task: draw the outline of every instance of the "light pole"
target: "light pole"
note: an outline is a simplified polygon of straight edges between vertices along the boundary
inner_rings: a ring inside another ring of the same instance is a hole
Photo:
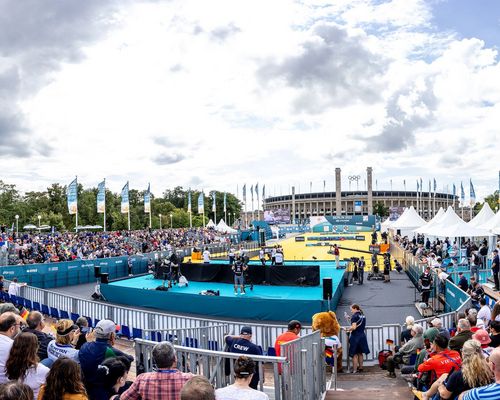
[[[41,217],[42,216],[38,215],[38,226],[40,229],[41,225]]]
[[[16,236],[18,236],[18,227],[19,215],[16,214],[15,216],[16,222]]]
[[[159,217],[159,221],[160,231],[162,228],[162,215],[160,212]]]
[[[170,213],[170,218],[171,226],[171,230],[173,227],[173,215],[174,214]]]
[[[231,212],[228,213],[229,217],[228,220],[229,224],[227,225],[231,226]]]

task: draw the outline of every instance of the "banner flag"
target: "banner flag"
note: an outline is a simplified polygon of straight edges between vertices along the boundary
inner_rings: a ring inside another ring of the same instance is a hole
[[[254,199],[253,192],[253,184],[250,189],[251,197],[252,203]]]
[[[404,187],[405,192],[406,190],[406,180],[403,181]]]
[[[245,183],[242,189],[243,202],[247,203],[246,202],[246,185]]]
[[[259,198],[259,195],[258,182],[255,186],[255,193],[258,201]]]
[[[189,188],[188,193],[188,210],[187,208],[188,213],[191,213],[192,211],[192,206],[191,195],[191,191]]]
[[[429,190],[429,195],[431,192],[431,181],[429,178],[428,186]]]
[[[150,190],[150,184],[148,184],[148,188],[145,194],[144,195],[144,212],[147,213],[151,213],[151,206],[150,199],[151,201]]]
[[[473,184],[471,178],[470,180],[470,205],[473,206],[475,204],[476,200],[475,192]]]
[[[78,210],[77,203],[77,178],[75,178],[69,185],[67,188],[67,201],[68,211],[70,215],[77,214]]]
[[[461,202],[464,203],[465,201],[465,190],[464,192],[463,182],[461,182]]]
[[[262,190],[262,199],[265,199],[265,185],[264,183]]]
[[[433,187],[434,191],[434,195],[436,193],[437,185],[436,179],[434,177]]]
[[[456,195],[456,187],[454,183],[453,184],[453,197],[457,196]],[[454,199],[453,200],[454,202]]]
[[[127,182],[122,189],[121,194],[121,213],[128,213],[129,211],[129,182]]]
[[[326,180],[323,181],[324,191],[326,190]]]
[[[213,198],[212,211],[215,212],[216,210],[216,191],[213,191],[212,194]]]
[[[223,203],[223,211],[226,212],[227,210],[227,194],[228,193],[224,192]]]
[[[105,211],[105,180],[102,181],[102,182],[98,184],[97,203],[97,213],[104,213]]]
[[[420,179],[420,186],[421,194],[423,191],[423,181],[421,177]]]
[[[204,195],[203,191],[199,194],[198,201],[198,214],[204,214]]]

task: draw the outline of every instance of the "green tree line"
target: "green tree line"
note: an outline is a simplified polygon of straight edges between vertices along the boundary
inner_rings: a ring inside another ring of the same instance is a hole
[[[5,225],[9,228],[16,223],[15,215],[19,216],[19,229],[28,224],[39,225],[38,215],[42,225],[54,226],[58,231],[75,230],[75,215],[70,215],[67,208],[66,187],[56,183],[48,187],[46,191],[20,193],[13,184],[7,184],[0,180],[0,224]],[[162,228],[170,227],[172,221],[173,228],[184,227],[189,227],[188,198],[188,191],[179,186],[172,189],[167,189],[163,192],[162,197],[156,198],[151,192],[152,228],[160,228],[160,214]],[[103,214],[97,214],[96,198],[98,191],[97,187],[85,189],[79,183],[78,188],[78,225],[103,225]],[[124,230],[128,228],[128,216],[120,212],[121,204],[120,194],[106,190],[106,230]],[[144,212],[144,191],[129,189],[129,195],[131,230],[142,229],[149,226],[149,215]],[[240,217],[241,203],[233,194],[227,192],[226,199],[227,223],[232,222]],[[191,191],[192,207],[192,224],[196,227],[203,226],[203,215],[199,214],[197,208],[199,191]],[[225,218],[223,206],[224,193],[216,191],[216,211],[217,219]],[[205,222],[214,217],[212,209],[212,196],[204,194]]]

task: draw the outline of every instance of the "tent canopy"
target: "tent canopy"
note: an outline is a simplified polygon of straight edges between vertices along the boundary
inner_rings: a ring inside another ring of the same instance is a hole
[[[480,229],[469,225],[460,218],[455,212],[451,206],[449,206],[446,212],[440,220],[433,226],[427,230],[426,234],[430,236],[443,237],[482,237],[491,236],[491,233],[484,229]]]
[[[212,219],[210,219],[207,224],[206,227],[209,228],[215,228],[216,226]]]
[[[215,229],[220,232],[227,233],[237,233],[237,230],[234,229],[229,227],[225,222],[223,219],[221,219]]]
[[[495,215],[493,211],[491,209],[488,203],[485,201],[483,204],[483,206],[480,211],[468,224],[471,226],[476,227],[480,227],[487,222],[492,219]]]
[[[413,206],[409,207],[405,211],[398,220],[391,224],[391,229],[407,229],[412,228],[412,229],[420,227],[426,223],[425,220],[420,217]]]
[[[500,235],[500,209],[496,214],[485,223],[478,227],[484,229],[485,229],[495,234]]]
[[[429,229],[437,223],[438,223],[445,213],[444,209],[441,207],[433,218],[429,221],[423,226],[415,230],[414,232],[421,234],[423,234],[427,233],[428,228]]]

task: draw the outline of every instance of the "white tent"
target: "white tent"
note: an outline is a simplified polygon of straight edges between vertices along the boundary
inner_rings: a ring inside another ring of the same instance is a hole
[[[386,220],[381,223],[381,231],[387,231],[391,226],[393,222],[395,222],[396,221],[391,221],[390,218],[387,218]]]
[[[442,218],[445,213],[444,209],[441,206],[440,208],[434,217],[423,226],[413,231],[416,233],[422,234],[426,234],[428,229],[429,229],[437,223]]]
[[[485,223],[478,227],[484,229],[485,229],[495,234],[500,235],[500,212],[499,210],[496,214]]]
[[[208,228],[215,228],[216,226],[212,219],[210,219],[206,226]]]
[[[468,223],[470,226],[479,227],[487,222],[495,216],[494,212],[491,209],[488,203],[484,202],[483,206],[478,214]]]
[[[413,230],[420,227],[426,223],[418,214],[413,206],[409,208],[408,207],[399,219],[391,224],[390,229],[397,230],[400,232],[401,236],[409,236]]]
[[[215,229],[220,232],[225,233],[233,233],[231,234],[237,233],[237,230],[234,229],[229,227],[225,222],[223,219],[221,219]]]
[[[491,236],[491,233],[484,229],[480,229],[469,225],[457,215],[451,206],[449,206],[446,212],[440,220],[433,226],[427,230],[426,234],[430,236],[441,237],[484,237]]]

